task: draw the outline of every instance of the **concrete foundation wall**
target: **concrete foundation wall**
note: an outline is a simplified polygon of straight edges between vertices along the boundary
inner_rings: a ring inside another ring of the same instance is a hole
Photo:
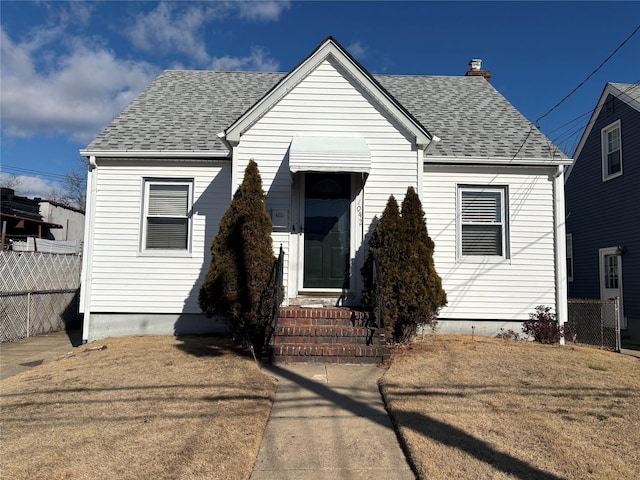
[[[203,314],[137,314],[115,313],[92,313],[88,337],[83,339],[86,343],[108,337],[116,337],[136,335],[189,335],[222,334],[228,333],[228,329],[224,321],[219,318],[208,318]]]
[[[505,332],[511,330],[517,334],[520,338],[525,338],[526,336],[522,331],[523,321],[487,320],[456,320],[439,319],[435,331],[436,334],[464,335],[475,335],[495,337],[501,334],[503,330]],[[426,327],[424,330],[425,335],[433,333],[430,327]],[[418,342],[422,334],[422,330],[418,330]]]

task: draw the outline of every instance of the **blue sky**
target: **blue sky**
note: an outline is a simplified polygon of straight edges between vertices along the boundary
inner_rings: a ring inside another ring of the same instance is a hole
[[[79,152],[164,69],[192,69],[289,71],[331,34],[373,74],[463,75],[471,58],[483,58],[483,68],[492,71],[492,84],[533,123],[596,69],[640,24],[640,2],[277,2],[273,1],[181,2],[16,2],[0,1],[1,25],[0,107],[1,117],[1,176],[14,175],[26,177],[18,193],[29,196],[44,196],[66,172],[79,168]],[[635,84],[640,81],[640,36],[639,32],[576,93],[539,123],[541,129],[571,156],[580,134],[607,81]]]

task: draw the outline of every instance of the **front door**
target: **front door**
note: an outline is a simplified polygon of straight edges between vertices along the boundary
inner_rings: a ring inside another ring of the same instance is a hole
[[[349,284],[351,175],[346,174],[305,173],[304,223],[304,261],[303,288],[348,288]]]
[[[610,248],[604,248],[599,250],[600,291],[602,300],[609,300],[619,296],[620,304],[620,308],[622,311],[623,300],[622,277],[622,257],[615,246]],[[624,316],[624,312],[621,312],[621,323],[620,328],[626,329],[626,321]]]

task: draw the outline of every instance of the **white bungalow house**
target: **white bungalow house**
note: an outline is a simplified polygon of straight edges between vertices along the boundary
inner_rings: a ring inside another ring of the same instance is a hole
[[[502,328],[520,331],[521,322],[540,304],[555,306],[561,320],[566,317],[566,296],[563,167],[571,162],[491,85],[477,62],[464,77],[372,75],[330,36],[289,73],[164,71],[81,153],[90,159],[81,308],[85,319],[83,337],[86,341],[108,336],[153,333],[201,333],[221,328],[218,320],[206,319],[197,305],[198,290],[210,262],[209,246],[250,159],[257,161],[267,196],[266,207],[272,216],[274,249],[285,251],[284,280],[286,305],[317,303],[358,305],[362,286],[360,271],[366,252],[367,240],[391,193],[401,202],[409,184],[420,194],[430,235],[435,243],[435,264],[449,299],[440,315],[438,332],[495,334]]]

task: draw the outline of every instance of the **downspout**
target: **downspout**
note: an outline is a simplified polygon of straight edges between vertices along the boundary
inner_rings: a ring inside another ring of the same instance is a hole
[[[90,156],[87,177],[87,194],[86,198],[83,255],[81,281],[80,310],[84,313],[83,324],[82,342],[87,343],[89,339],[91,316],[91,291],[93,264],[93,234],[95,230],[95,209],[97,186],[97,165],[95,156]]]
[[[566,235],[565,212],[564,181],[564,165],[558,165],[556,174],[553,177],[554,212],[555,246],[555,261],[556,313],[556,318],[559,326],[562,327],[568,320],[568,293],[567,280],[566,257]],[[560,339],[560,345],[564,345],[566,341],[563,334]]]

